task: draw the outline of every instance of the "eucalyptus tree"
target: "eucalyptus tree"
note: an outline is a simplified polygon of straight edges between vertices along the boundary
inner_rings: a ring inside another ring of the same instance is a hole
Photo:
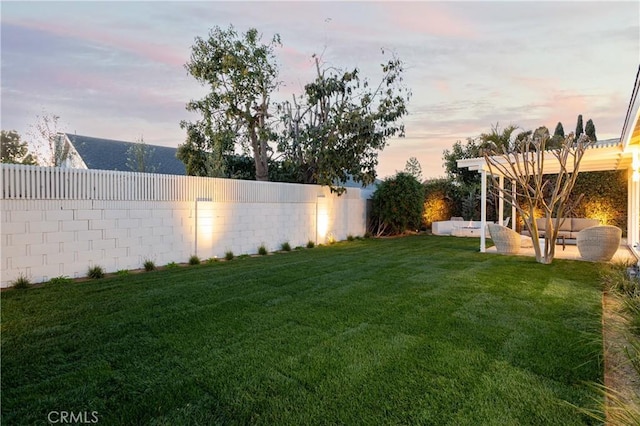
[[[196,37],[186,69],[198,82],[211,90],[203,99],[190,101],[187,105],[187,110],[199,113],[203,117],[195,122],[182,121],[180,126],[187,130],[186,148],[181,149],[181,158],[193,169],[216,176],[224,174],[223,156],[228,153],[238,144],[246,151],[251,151],[254,159],[257,180],[268,181],[269,142],[276,140],[272,126],[270,108],[271,96],[278,86],[278,70],[274,53],[275,48],[281,45],[279,35],[275,35],[269,43],[262,43],[262,37],[254,27],[240,35],[231,25],[226,31],[216,26],[210,31],[207,39]]]
[[[278,149],[286,162],[292,164],[297,171],[297,180],[303,183],[313,183],[330,186],[332,190],[340,194],[345,190],[344,185],[350,178],[364,186],[375,181],[379,153],[387,146],[389,139],[395,136],[404,137],[404,125],[401,120],[407,113],[407,106],[411,93],[403,84],[403,62],[395,57],[381,65],[382,76],[377,84],[371,85],[358,68],[349,71],[321,66],[320,59],[314,55],[317,75],[314,81],[306,85],[304,94],[280,105],[280,110],[284,131],[279,139]]]

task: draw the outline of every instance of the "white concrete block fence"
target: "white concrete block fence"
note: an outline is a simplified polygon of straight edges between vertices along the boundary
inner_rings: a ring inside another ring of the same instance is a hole
[[[223,257],[228,250],[237,255],[256,253],[263,243],[269,252],[279,250],[282,243],[289,242],[292,247],[306,245],[309,240],[319,244],[326,243],[328,238],[344,239],[349,235],[363,235],[366,230],[366,202],[358,188],[350,188],[340,198],[322,186],[95,170],[68,169],[2,164],[0,168],[2,199],[0,229],[1,244],[0,287],[7,287],[21,275],[35,282],[42,282],[58,276],[84,277],[91,266],[102,266],[106,272],[141,268],[147,259],[160,266],[172,262],[186,262],[193,254],[203,259]]]

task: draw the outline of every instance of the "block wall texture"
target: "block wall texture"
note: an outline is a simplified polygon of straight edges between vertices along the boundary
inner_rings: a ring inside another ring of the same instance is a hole
[[[84,277],[91,266],[99,265],[107,272],[141,268],[145,260],[153,260],[157,266],[171,262],[185,262],[194,254],[201,258],[222,257],[228,250],[237,255],[257,253],[259,246],[263,244],[270,251],[278,250],[283,242],[289,242],[292,247],[308,244],[310,240],[322,245],[330,236],[340,241],[350,235],[363,235],[366,230],[366,200],[360,198],[360,189],[351,189],[341,197],[334,196],[326,188],[312,187],[311,194],[294,200],[271,202],[213,201],[209,198],[196,198],[186,201],[89,200],[75,199],[48,200],[38,199],[3,199],[0,213],[1,287],[7,287],[22,274],[33,282],[43,282],[57,276]]]

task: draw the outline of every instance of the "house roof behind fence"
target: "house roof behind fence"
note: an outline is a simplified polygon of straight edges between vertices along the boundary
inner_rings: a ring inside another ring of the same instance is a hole
[[[111,170],[124,171],[132,171],[127,162],[130,155],[129,149],[137,144],[136,143],[71,134],[66,133],[67,137],[89,169]],[[183,162],[176,158],[177,148],[167,147],[145,144],[150,151],[149,165],[154,169],[154,173],[178,175],[186,175],[186,170]]]

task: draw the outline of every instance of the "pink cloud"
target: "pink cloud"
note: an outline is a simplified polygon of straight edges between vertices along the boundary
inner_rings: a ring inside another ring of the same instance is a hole
[[[404,32],[411,32],[419,34],[460,38],[466,39],[475,38],[479,35],[473,24],[465,20],[451,12],[446,6],[430,2],[420,3],[416,3],[412,2],[408,3],[385,2],[379,4],[392,25],[399,28]]]
[[[443,94],[447,96],[451,94],[451,89],[448,80],[444,79],[438,79],[433,81],[433,83],[438,91]]]
[[[186,54],[176,52],[167,46],[156,43],[140,41],[125,37],[115,35],[107,31],[102,31],[76,25],[72,26],[63,25],[52,22],[41,22],[32,20],[16,21],[16,25],[45,32],[59,36],[88,41],[118,49],[134,54],[152,61],[174,66],[181,66],[186,62],[187,58]]]

